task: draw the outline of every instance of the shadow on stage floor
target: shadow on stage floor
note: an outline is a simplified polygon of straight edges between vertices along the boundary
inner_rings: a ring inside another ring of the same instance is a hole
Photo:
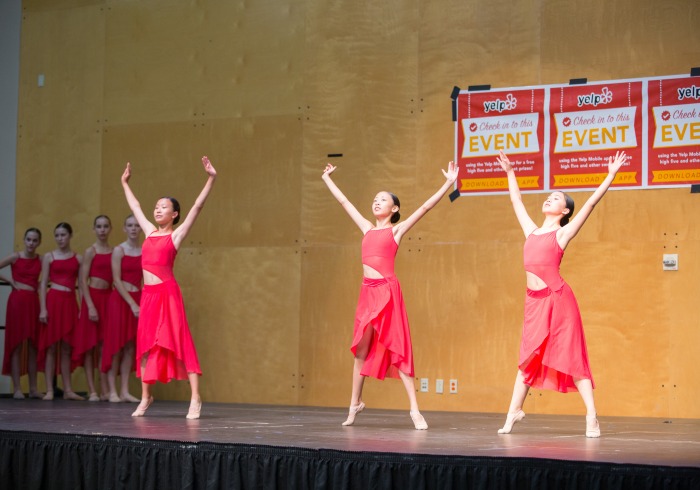
[[[366,408],[352,427],[340,427],[347,409],[335,408],[218,404],[205,404],[200,420],[185,420],[188,403],[155,401],[144,418],[129,417],[136,404],[0,399],[0,481],[3,489],[68,488],[278,488],[285,489],[424,488],[545,489],[549,488],[700,489],[700,420],[600,417],[602,438],[590,440],[584,436],[585,418],[581,416],[528,415],[509,436],[495,434],[505,418],[501,414],[424,412],[431,429],[427,431],[414,431],[408,412]]]

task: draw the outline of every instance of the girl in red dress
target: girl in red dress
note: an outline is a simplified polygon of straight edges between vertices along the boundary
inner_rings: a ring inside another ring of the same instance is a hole
[[[426,430],[428,426],[418,407],[415,393],[413,357],[409,326],[400,286],[394,274],[394,259],[402,238],[426,213],[436,205],[457,178],[457,166],[450,161],[447,171],[443,170],[446,181],[439,190],[403,222],[398,223],[400,204],[396,196],[388,192],[380,192],[375,197],[372,206],[375,223],[365,219],[349,201],[331,179],[331,175],[337,168],[328,163],[322,177],[331,192],[365,236],[362,241],[363,282],[357,307],[351,351],[354,356],[352,392],[348,417],[342,426],[352,425],[357,414],[365,408],[362,393],[365,377],[371,376],[381,380],[388,376],[402,379],[410,404],[410,414],[416,430]]]
[[[172,271],[177,252],[198,216],[214,184],[217,172],[206,156],[201,159],[208,179],[183,223],[175,229],[180,217],[179,203],[175,199],[166,197],[159,199],[153,212],[156,225],[149,222],[128,184],[132,169],[128,162],[121,179],[127,201],[146,237],[142,250],[142,261],[144,284],[140,307],[135,359],[141,368],[137,374],[142,380],[142,395],[140,404],[131,416],[143,416],[154,399],[150,394],[150,385],[158,381],[166,383],[173,379],[189,379],[191,388],[191,401],[186,419],[196,419],[200,417],[202,403],[198,387],[201,371],[191,334],[187,322],[181,293]]]
[[[111,265],[112,249],[108,241],[112,227],[110,218],[105,215],[99,215],[94,219],[93,228],[97,241],[85,251],[80,271],[80,283],[82,295],[81,309],[78,323],[73,335],[72,363],[74,367],[82,365],[85,370],[89,394],[88,400],[92,402],[107,401],[109,390],[106,377],[101,375],[101,395],[97,394],[94,377],[95,367],[99,368],[101,360],[105,326],[107,319],[107,307],[112,287],[112,269]]]
[[[103,350],[101,370],[108,380],[110,402],[137,402],[140,400],[128,392],[129,376],[134,369],[135,343],[140,308],[141,288],[143,273],[141,265],[141,245],[139,241],[141,229],[135,217],[131,215],[125,219],[124,230],[127,235],[127,240],[115,247],[112,256],[113,289],[109,298],[108,311]],[[119,393],[117,393],[116,378],[119,373],[121,376]]]
[[[71,380],[71,368],[72,334],[78,319],[78,306],[75,291],[82,257],[71,250],[70,243],[73,232],[70,224],[63,222],[57,225],[54,231],[54,237],[58,248],[44,255],[42,261],[42,269],[40,289],[40,312],[39,319],[42,324],[39,345],[39,360],[45,360],[46,395],[43,400],[53,400],[54,394],[53,380],[57,365],[57,356],[60,360],[59,370],[63,380],[64,399],[75,400],[85,400],[73,391]]]
[[[20,384],[20,377],[25,374],[29,374],[29,398],[42,398],[43,394],[37,391],[37,352],[39,328],[39,297],[38,292],[41,269],[41,260],[36,251],[41,242],[41,232],[36,228],[29,228],[24,235],[24,250],[10,255],[0,261],[0,269],[9,265],[11,269],[11,277],[0,275],[1,279],[13,286],[7,302],[4,358],[2,368],[2,375],[12,375],[15,399],[24,399]],[[22,351],[26,343],[27,355],[23,360]]]
[[[529,216],[522,201],[513,167],[506,155],[501,151],[498,162],[507,174],[510,196],[516,216],[525,235],[524,258],[527,282],[527,290],[523,328],[518,367],[512,398],[504,427],[498,430],[499,434],[509,434],[514,424],[525,417],[522,407],[530,387],[555,390],[561,392],[579,391],[587,409],[586,422],[586,437],[600,437],[600,432],[593,396],[594,384],[590,369],[580,312],[572,290],[559,274],[559,266],[568,243],[575,237],[613,181],[618,171],[628,159],[624,152],[609,158],[607,176],[585,203],[580,211],[570,220],[574,207],[574,201],[563,192],[555,191],[543,203],[544,222],[539,228]]]

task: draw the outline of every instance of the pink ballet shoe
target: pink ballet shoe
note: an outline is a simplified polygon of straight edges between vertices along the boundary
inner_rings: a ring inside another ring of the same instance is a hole
[[[418,411],[410,411],[409,413],[414,424],[415,430],[428,430],[428,425],[421,413]]]
[[[100,401],[100,397],[96,394],[98,393],[92,392],[94,393],[90,393],[88,399],[89,402],[98,402]]]
[[[108,402],[110,401],[110,394],[108,393],[104,393],[106,394],[101,394],[99,397],[99,401]]]
[[[498,430],[498,434],[509,434],[512,430],[514,424],[522,420],[525,416],[524,410],[519,410],[513,413],[508,412],[505,425],[500,429]]]
[[[199,419],[201,413],[202,403],[201,398],[197,397],[199,398],[191,400],[191,401],[188,413],[186,416],[187,419],[194,420]]]
[[[365,407],[364,402],[360,401],[359,405],[351,405],[349,411],[348,417],[345,422],[342,423],[342,426],[350,426],[354,424],[355,419],[356,415],[363,411]]]
[[[118,403],[122,402],[122,399],[115,393],[110,393],[108,401],[111,403]]]
[[[141,399],[141,402],[137,408],[132,414],[131,416],[134,417],[140,417],[144,416],[147,410],[150,406],[154,400],[152,396],[151,396],[146,400]]]
[[[127,392],[127,393],[119,397],[121,401],[126,402],[132,403],[136,403],[140,400]]]
[[[585,435],[589,438],[599,438],[601,434],[599,424],[596,415],[586,415],[586,431]]]
[[[42,393],[35,391],[33,391],[29,393],[29,398],[32,399],[43,399],[45,395]]]
[[[45,395],[42,398],[42,400],[47,401],[52,401],[54,398],[54,392],[52,391],[47,391]]]
[[[21,391],[17,391],[13,393],[13,398],[18,400],[25,399],[25,396]]]
[[[64,392],[63,399],[66,400],[80,401],[84,401],[85,399],[84,397],[72,391],[66,391],[68,392]]]

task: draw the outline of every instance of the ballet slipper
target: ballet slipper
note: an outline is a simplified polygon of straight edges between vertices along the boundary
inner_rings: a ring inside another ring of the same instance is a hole
[[[64,392],[63,397],[64,400],[83,401],[85,400],[85,398],[72,391],[68,391]]]
[[[365,407],[364,402],[360,401],[359,405],[351,405],[349,409],[349,413],[346,421],[342,423],[342,426],[350,426],[354,424],[355,419],[356,415],[363,411]]]
[[[110,394],[108,393],[104,393],[99,396],[99,401],[108,402],[110,401]]]
[[[89,394],[88,401],[93,402],[98,402],[100,401],[100,397],[97,395],[98,394],[94,392]]]
[[[118,403],[122,402],[122,399],[115,393],[111,393],[109,396],[108,401],[111,403]]]
[[[45,395],[42,398],[42,400],[47,401],[52,401],[54,398],[54,392],[52,391],[47,391]]]
[[[410,411],[409,413],[414,424],[415,430],[428,430],[428,425],[421,413],[418,411]]]
[[[596,414],[586,416],[586,431],[585,435],[589,438],[596,438],[600,437],[600,428]]]
[[[131,416],[134,417],[140,417],[144,416],[144,415],[154,400],[152,396],[151,395],[148,399],[144,400],[142,398],[141,402],[137,408],[132,414]],[[144,404],[145,402],[145,406],[143,406]]]
[[[43,399],[45,395],[44,394],[37,391],[30,391],[29,396],[30,399]]]
[[[202,406],[202,402],[200,396],[196,399],[192,399],[190,405],[188,413],[185,418],[192,420],[199,419],[201,411]]]
[[[126,402],[132,403],[136,403],[140,400],[127,392],[120,397],[121,401]]]
[[[516,412],[512,413],[508,412],[505,425],[500,429],[498,430],[498,434],[508,434],[511,432],[514,425],[516,423],[523,419],[525,415],[524,411],[521,409]]]
[[[20,391],[16,391],[13,395],[13,398],[18,400],[23,399],[25,399],[25,395]]]

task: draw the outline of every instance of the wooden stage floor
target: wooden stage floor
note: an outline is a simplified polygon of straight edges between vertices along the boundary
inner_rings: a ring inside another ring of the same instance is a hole
[[[188,406],[187,402],[155,401],[144,418],[133,418],[129,415],[137,405],[64,401],[18,400],[3,398],[0,402],[0,430],[99,436],[190,442],[206,442],[380,453],[551,459],[574,461],[700,468],[700,419],[679,419],[600,417],[602,436],[599,440],[584,437],[585,416],[528,415],[509,436],[495,433],[505,420],[503,414],[436,412],[423,412],[431,428],[426,431],[414,431],[408,412],[367,408],[352,427],[341,427],[347,411],[343,408],[301,407],[205,403],[201,419],[194,421],[184,419]]]

